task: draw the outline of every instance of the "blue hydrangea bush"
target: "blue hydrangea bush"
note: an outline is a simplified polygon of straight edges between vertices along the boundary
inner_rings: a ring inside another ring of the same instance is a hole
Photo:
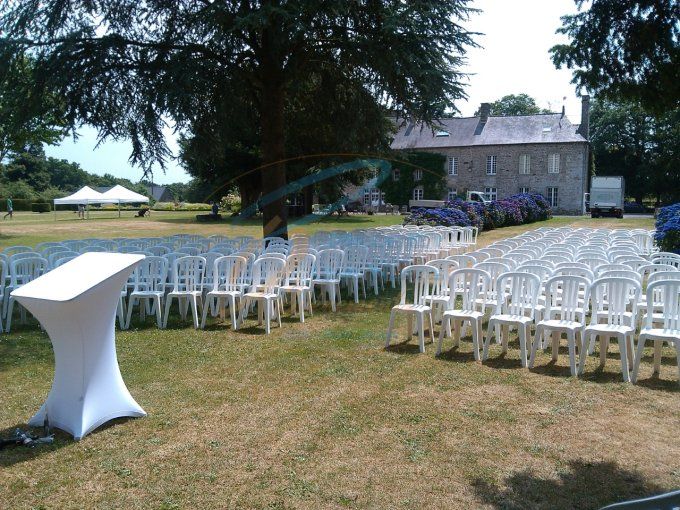
[[[493,201],[485,205],[477,202],[468,202],[458,199],[447,202],[443,208],[431,209],[414,208],[410,215],[405,218],[404,224],[420,225],[463,226],[474,226],[482,230],[486,230],[550,219],[552,215],[552,211],[547,200],[541,194],[526,193],[514,195],[500,200]]]
[[[655,226],[656,228],[655,239],[656,243],[660,250],[669,252],[680,253],[680,202],[669,206],[661,208],[658,213]]]

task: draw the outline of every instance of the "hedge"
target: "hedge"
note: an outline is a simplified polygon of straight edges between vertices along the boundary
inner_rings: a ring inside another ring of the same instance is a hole
[[[525,193],[510,196],[504,199],[493,201],[485,205],[478,202],[468,202],[458,199],[449,202],[442,208],[428,209],[416,208],[404,219],[404,224],[420,225],[467,226],[474,226],[481,230],[487,230],[551,219],[552,211],[547,200],[541,194]]]
[[[657,215],[655,227],[656,229],[655,240],[660,250],[669,252],[680,253],[680,202],[660,209]]]
[[[204,203],[184,203],[176,204],[169,202],[157,202],[152,206],[151,210],[162,211],[211,211],[211,205]]]
[[[32,212],[42,213],[51,212],[52,208],[50,203],[42,202],[44,203],[33,203],[31,204],[31,208]]]
[[[32,211],[32,206],[33,200],[27,199],[20,199],[12,199],[13,207],[13,211]],[[0,211],[7,212],[7,198],[0,198]]]

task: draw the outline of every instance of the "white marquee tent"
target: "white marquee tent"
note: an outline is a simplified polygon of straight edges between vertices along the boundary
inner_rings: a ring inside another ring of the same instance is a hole
[[[92,188],[85,186],[73,194],[66,197],[60,198],[54,200],[55,212],[55,220],[56,218],[56,205],[85,205],[86,207],[92,204],[118,204],[119,214],[120,217],[120,204],[131,203],[148,203],[150,198],[130,190],[120,185],[116,185],[104,193],[100,193]]]

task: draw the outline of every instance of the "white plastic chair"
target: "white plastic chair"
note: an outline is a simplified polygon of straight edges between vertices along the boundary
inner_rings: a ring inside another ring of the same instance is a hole
[[[646,342],[652,340],[654,345],[654,374],[659,373],[660,369],[661,349],[664,342],[675,347],[679,380],[680,382],[680,280],[661,280],[650,283],[647,288],[647,302],[659,301],[662,305],[662,319],[659,325],[662,327],[655,327],[653,315],[648,313],[646,317],[646,323],[640,332],[631,380],[636,383],[638,376],[639,368]]]
[[[234,330],[238,329],[238,319],[237,314],[243,294],[248,268],[248,260],[240,256],[224,256],[214,259],[212,272],[213,278],[211,290],[206,294],[202,317],[201,328],[205,328],[209,308],[216,316],[217,309],[221,310],[223,319],[226,314],[226,310],[228,306],[231,316],[232,326]]]
[[[340,274],[342,269],[344,258],[344,252],[339,249],[326,249],[318,252],[318,256],[316,268],[317,272],[313,280],[312,284],[315,289],[318,285],[321,289],[322,302],[325,303],[326,296],[327,294],[331,304],[332,311],[336,312],[336,300],[339,304],[341,298],[340,293]]]
[[[400,303],[394,306],[391,311],[385,347],[389,348],[395,319],[397,314],[407,314],[407,328],[409,341],[413,331],[413,318],[415,317],[417,330],[419,337],[419,348],[421,353],[425,353],[424,337],[425,317],[429,317],[429,331],[432,343],[434,342],[432,308],[423,302],[423,297],[431,293],[431,283],[435,282],[438,277],[438,271],[435,267],[424,265],[412,265],[403,269],[401,273],[401,294]],[[407,279],[413,279],[412,299],[407,301]]]
[[[432,294],[423,296],[423,302],[430,305],[433,310],[435,322],[438,322],[438,318],[448,306],[450,294],[449,289],[449,276],[458,266],[457,261],[442,259],[436,259],[428,262],[426,265],[437,268],[439,275],[432,288]]]
[[[280,294],[284,297],[287,293],[291,295],[291,308],[294,316],[296,312],[296,304],[299,311],[300,322],[304,322],[305,317],[304,315],[306,307],[311,315],[312,313],[312,280],[314,275],[316,258],[313,254],[307,253],[293,253],[287,257],[286,264],[284,271],[284,280],[279,289]]]
[[[174,261],[172,283],[174,288],[166,295],[165,314],[163,328],[167,327],[170,310],[173,298],[177,298],[181,319],[185,320],[189,305],[191,306],[195,330],[199,328],[199,313],[198,309],[202,304],[203,280],[206,262],[204,258],[199,256],[186,256],[178,258]]]
[[[45,273],[48,269],[48,263],[46,259],[38,256],[19,259],[13,261],[10,266],[10,285],[4,290],[8,296],[7,302],[6,323],[6,332],[9,333],[11,329],[12,317],[15,298],[10,295],[12,291],[32,281]],[[21,306],[21,314],[22,324],[25,320],[25,309]]]
[[[359,283],[360,281],[365,299],[366,293],[364,275],[364,270],[368,249],[366,246],[358,245],[356,246],[349,246],[345,251],[345,259],[342,270],[340,274],[341,280],[346,280],[351,294],[353,294],[355,303],[359,303]]]
[[[590,324],[585,328],[585,338],[584,347],[588,344],[588,348],[581,349],[580,360],[580,366],[584,367],[586,355],[593,350],[595,340],[598,336],[600,340],[600,346],[601,366],[605,363],[610,338],[616,338],[619,345],[623,378],[626,383],[630,381],[629,363],[633,364],[633,338],[635,331],[635,319],[637,311],[637,304],[641,289],[639,282],[632,279],[617,277],[609,277],[595,280],[591,285],[590,294],[593,311]],[[629,313],[627,308],[632,297],[632,309]],[[607,321],[599,324],[598,319]]]
[[[653,253],[650,257],[651,263],[664,264],[668,264],[680,269],[680,255],[675,253],[667,252],[659,252]]]
[[[534,311],[537,304],[540,281],[539,277],[533,274],[517,272],[510,272],[499,275],[496,285],[497,297],[496,313],[492,314],[488,322],[482,358],[485,361],[488,357],[488,351],[491,338],[491,331],[495,329],[497,337],[502,328],[501,342],[503,347],[503,353],[507,352],[510,327],[517,327],[520,346],[520,359],[522,367],[528,367],[528,349],[531,345],[531,325],[534,320]]]
[[[490,275],[484,270],[472,268],[455,269],[449,277],[449,288],[467,289],[461,293],[462,300],[460,308],[456,308],[456,294],[452,293],[442,317],[442,323],[437,351],[437,355],[441,354],[444,336],[450,332],[452,322],[454,346],[459,345],[461,332],[466,322],[470,324],[472,331],[473,349],[474,359],[480,361],[480,350],[483,338],[482,327],[486,304],[485,302],[491,280]]]
[[[461,254],[451,255],[445,258],[448,260],[452,260],[457,262],[459,268],[471,268],[477,263],[476,259],[468,254],[465,255]]]
[[[153,256],[147,257],[135,268],[134,274],[134,287],[128,299],[127,312],[127,317],[125,322],[124,329],[128,329],[130,327],[133,310],[135,303],[139,303],[140,320],[144,320],[149,301],[153,302],[149,312],[156,314],[157,328],[163,328],[163,316],[162,299],[165,294],[165,285],[168,272],[166,259],[162,257]]]
[[[247,316],[250,303],[255,302],[258,307],[258,324],[261,325],[264,318],[266,335],[270,333],[272,315],[278,318],[279,326],[281,328],[281,307],[279,289],[282,283],[284,269],[286,264],[284,260],[274,257],[262,257],[255,260],[252,269],[252,284],[248,292],[244,294],[242,301],[240,322],[244,322]]]
[[[565,333],[567,338],[570,362],[570,371],[572,376],[576,376],[579,372],[577,365],[577,356],[584,347],[584,332],[586,324],[587,305],[589,296],[590,280],[580,276],[558,276],[548,279],[545,285],[546,307],[546,317],[537,323],[534,341],[532,347],[529,363],[529,369],[534,366],[536,352],[539,346],[543,344],[542,339],[544,335],[552,337],[552,361],[557,361],[561,334]]]

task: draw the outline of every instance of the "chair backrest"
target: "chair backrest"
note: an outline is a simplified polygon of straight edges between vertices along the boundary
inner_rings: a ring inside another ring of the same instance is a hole
[[[452,260],[457,262],[459,268],[472,268],[476,262],[475,258],[468,255],[453,255],[446,257],[446,260]]]
[[[479,263],[491,258],[491,256],[488,252],[478,251],[472,251],[474,252],[469,252],[466,254],[468,257],[472,257],[475,261],[475,263]]]
[[[147,251],[154,254],[154,256],[163,256],[171,252],[172,251],[169,247],[161,245],[157,245],[147,248]]]
[[[21,252],[13,254],[9,256],[9,262],[10,266],[13,261],[18,260],[25,258],[40,257],[45,258],[41,253],[30,251],[26,252]]]
[[[597,324],[599,318],[606,312],[607,325],[626,325],[635,324],[635,320],[641,287],[639,282],[633,279],[621,277],[603,277],[592,282],[590,292],[591,301],[593,313],[591,317],[591,324]],[[627,307],[632,302],[632,322],[627,316],[628,312]],[[594,313],[596,311],[601,312],[598,314]]]
[[[79,255],[79,253],[72,251],[59,252],[53,253],[49,256],[48,261],[49,268],[53,268],[58,266],[58,260],[68,257],[72,258]]]
[[[676,332],[680,332],[680,279],[676,280],[661,280],[650,283],[647,288],[646,294],[648,303],[661,303],[663,322],[662,329]],[[648,313],[646,325],[650,328],[655,320],[652,313]]]
[[[343,266],[345,254],[343,250],[330,248],[318,252],[317,263],[317,274],[316,278],[321,279],[336,280],[338,279]]]
[[[489,273],[481,269],[475,268],[462,268],[453,271],[449,277],[449,287],[452,297],[449,301],[449,305],[453,308],[457,302],[454,296],[461,295],[461,305],[460,310],[465,311],[476,311],[483,312],[485,308],[491,285],[491,277]]]
[[[610,270],[601,272],[598,274],[596,274],[596,278],[615,277],[629,278],[638,281],[640,284],[642,281],[642,277],[638,272],[631,269],[624,270]]]
[[[508,264],[500,262],[485,262],[487,261],[474,265],[475,268],[482,270],[486,272],[490,275],[491,280],[488,287],[489,292],[495,293],[498,276],[504,273],[512,271],[511,267]]]
[[[589,295],[591,280],[582,276],[572,275],[560,275],[549,278],[546,282],[545,287],[546,305],[548,309],[554,310],[558,312],[560,319],[571,321],[579,321],[583,324],[588,310],[586,305],[589,303]]]
[[[647,264],[640,266],[637,270],[640,275],[643,283],[654,274],[660,272],[680,272],[678,269],[671,265],[663,264]]]
[[[314,275],[316,259],[315,255],[308,253],[295,253],[288,256],[286,260],[286,265],[284,271],[285,276],[284,281],[284,285],[292,285],[308,287],[311,286],[311,282]]]
[[[609,259],[603,257],[587,256],[577,257],[577,261],[580,262],[585,263],[591,270],[595,271],[596,268],[601,265],[607,264],[609,263]]]
[[[244,290],[250,283],[248,280],[248,260],[244,257],[231,255],[229,256],[222,256],[215,259],[213,263],[213,272],[212,291],[218,291],[235,292]]]
[[[274,257],[262,257],[255,260],[252,267],[252,283],[251,292],[258,290],[257,286],[261,286],[263,292],[270,294],[275,292],[277,287],[280,287],[282,283],[284,270],[287,261],[280,258]]]
[[[204,278],[203,282],[205,286],[210,287],[212,286],[213,281],[214,261],[223,256],[219,253],[213,252],[207,252],[200,255],[206,260],[206,264]]]
[[[201,253],[201,249],[197,247],[191,246],[187,246],[185,245],[178,249],[177,248],[177,252],[182,253],[186,255],[193,256],[197,256]]]
[[[362,272],[365,266],[368,252],[368,247],[361,245],[355,245],[353,246],[349,246],[345,251],[345,260],[343,270],[343,272],[350,273]]]
[[[487,246],[476,251],[489,254],[490,259],[492,257],[502,257],[505,253],[503,249],[499,248],[495,248],[491,246]]]
[[[15,254],[25,252],[32,252],[35,250],[31,247],[22,245],[17,245],[15,246],[10,246],[3,249],[3,252],[8,258]]]
[[[437,268],[439,274],[438,278],[433,287],[433,295],[444,295],[448,294],[449,288],[448,286],[450,273],[458,268],[458,264],[455,260],[439,259],[426,262],[426,265]]]
[[[626,270],[630,270],[631,268],[624,264],[620,264],[610,263],[608,264],[604,264],[597,267],[594,271],[595,276],[599,278],[602,273],[609,271]]]
[[[526,316],[533,318],[538,299],[538,295],[541,283],[539,277],[534,274],[519,272],[507,272],[498,276],[496,284],[497,302],[496,314],[506,314],[518,316]]]
[[[665,264],[672,265],[677,268],[680,268],[680,255],[674,253],[668,252],[658,252],[651,255],[650,259],[652,263]]]
[[[168,262],[164,257],[156,256],[147,256],[136,267],[134,273],[134,292],[161,292],[165,290],[165,285],[168,275]]]
[[[650,274],[647,283],[648,285],[652,283],[657,281],[668,280],[680,280],[680,271],[661,271]]]
[[[548,267],[541,265],[537,265],[533,263],[534,261],[524,264],[520,265],[516,270],[516,272],[524,272],[533,274],[539,277],[542,282],[547,280],[552,274],[552,269]]]
[[[190,256],[178,257],[174,262],[173,267],[173,276],[172,280],[173,286],[173,292],[194,292],[202,290],[203,279],[205,271],[206,261],[202,256]]]
[[[48,261],[42,257],[38,256],[16,259],[10,263],[10,270],[11,282],[10,284],[14,289],[29,282],[37,278],[43,274],[48,270]]]
[[[572,256],[567,256],[563,254],[557,254],[545,253],[539,258],[542,260],[546,260],[551,262],[557,266],[562,263],[568,263],[572,262]]]
[[[593,271],[586,267],[582,267],[581,265],[561,265],[561,267],[558,267],[553,271],[552,276],[565,276],[570,275],[583,277],[587,279],[591,282],[595,279]]]
[[[515,267],[516,267],[522,264],[530,262],[534,257],[526,253],[516,252],[511,252],[506,254],[501,258],[515,262]]]
[[[629,268],[637,271],[641,266],[649,264],[648,260],[638,256],[618,256],[614,258],[614,263],[623,264],[629,267]]]
[[[548,269],[552,272],[555,268],[555,264],[547,260],[538,259],[534,259],[521,266],[525,265],[540,266],[544,267]]]
[[[424,296],[431,295],[431,288],[438,279],[439,273],[435,267],[424,265],[411,265],[402,269],[401,274],[401,295],[400,304],[407,304],[408,285],[407,282],[409,278],[413,280],[413,285],[411,293],[411,298],[408,302],[409,304],[418,305],[422,305]]]

